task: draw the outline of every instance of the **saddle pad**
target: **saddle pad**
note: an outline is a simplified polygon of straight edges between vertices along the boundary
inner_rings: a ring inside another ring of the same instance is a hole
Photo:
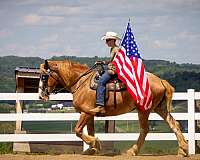
[[[117,77],[113,78],[106,84],[106,91],[119,91],[117,92],[124,90],[126,90],[126,85],[120,81]],[[98,72],[94,73],[94,74],[91,79],[90,86],[91,89],[95,90],[97,89],[99,77],[100,77]]]

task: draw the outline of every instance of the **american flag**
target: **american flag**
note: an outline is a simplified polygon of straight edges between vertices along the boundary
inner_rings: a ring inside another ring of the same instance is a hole
[[[152,104],[152,95],[148,80],[147,75],[145,71],[144,65],[136,44],[133,33],[132,34],[131,28],[130,21],[129,21],[125,32],[121,42],[119,51],[116,55],[112,63],[114,64],[116,68],[116,72],[119,78],[122,82],[126,84],[128,91],[131,95],[137,104],[137,105],[141,111],[144,111],[150,108]]]

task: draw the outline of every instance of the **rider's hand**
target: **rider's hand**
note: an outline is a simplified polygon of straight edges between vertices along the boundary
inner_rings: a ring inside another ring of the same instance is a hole
[[[104,64],[104,61],[97,61],[96,60],[95,65],[100,65]]]

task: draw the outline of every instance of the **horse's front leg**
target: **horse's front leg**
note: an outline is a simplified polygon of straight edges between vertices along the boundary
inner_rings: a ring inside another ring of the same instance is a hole
[[[93,117],[88,121],[87,126],[88,135],[93,136],[94,136],[94,117]]]
[[[97,147],[99,151],[101,148],[101,146],[99,140],[97,144],[96,142],[96,148],[93,148],[93,145],[90,145],[88,149],[84,151],[84,153],[82,154],[88,155],[92,155],[96,153],[97,149],[96,149]],[[87,126],[87,131],[89,136],[94,136],[94,117],[93,117],[88,121]]]
[[[93,136],[94,134],[94,116],[87,114],[83,112],[82,111],[79,119],[76,125],[75,130],[77,136],[81,138],[84,142],[90,146],[88,150],[84,153],[87,154],[93,154],[100,150],[101,148],[100,141],[99,143],[98,139]],[[87,135],[83,133],[83,128],[86,126],[84,125],[88,125],[88,134],[90,135]]]

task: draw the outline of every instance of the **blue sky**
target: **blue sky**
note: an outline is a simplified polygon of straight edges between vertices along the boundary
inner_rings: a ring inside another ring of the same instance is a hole
[[[132,28],[142,57],[145,59],[157,59],[168,60],[172,62],[183,63],[191,63],[200,64],[200,0],[111,0],[25,0],[0,0],[0,56],[12,55],[21,56],[29,56],[47,58],[64,55],[69,56],[109,56],[109,49],[101,39],[106,31],[113,31],[122,36],[127,24],[129,17],[131,20]]]

